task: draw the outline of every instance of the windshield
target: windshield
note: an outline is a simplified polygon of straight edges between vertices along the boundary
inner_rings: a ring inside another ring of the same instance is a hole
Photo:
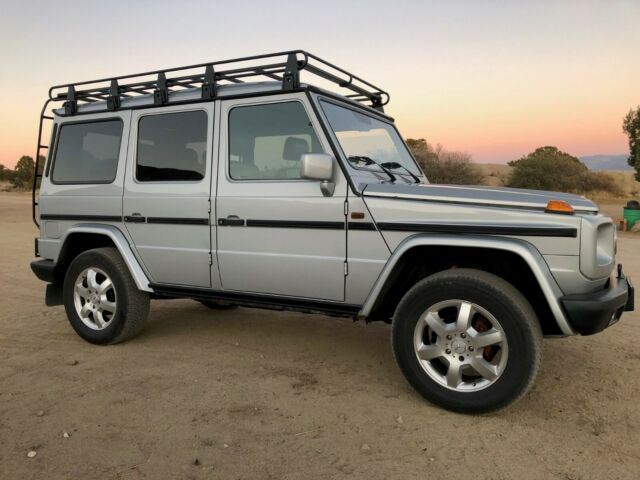
[[[407,149],[404,143],[393,126],[375,118],[348,108],[342,107],[322,100],[322,108],[345,154],[353,166],[372,170],[378,172],[386,170],[392,171],[394,176],[401,175],[411,177],[422,174]]]

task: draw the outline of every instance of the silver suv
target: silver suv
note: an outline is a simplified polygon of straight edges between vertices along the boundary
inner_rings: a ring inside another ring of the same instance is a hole
[[[32,270],[47,283],[46,305],[64,305],[71,325],[81,338],[96,344],[112,344],[131,338],[141,331],[149,312],[150,299],[191,298],[214,310],[239,306],[292,310],[391,323],[392,346],[398,365],[410,384],[429,401],[459,412],[486,412],[502,408],[522,396],[532,384],[540,365],[543,337],[596,334],[619,320],[624,310],[633,310],[633,288],[615,262],[616,234],[614,224],[588,199],[564,193],[471,186],[430,185],[384,108],[390,95],[372,84],[305,51],[290,51],[52,87],[42,112],[37,153],[48,147],[48,157],[34,184],[33,218],[40,227]],[[52,124],[51,143],[43,145],[43,123]],[[301,74],[311,76],[326,88],[301,82]]]

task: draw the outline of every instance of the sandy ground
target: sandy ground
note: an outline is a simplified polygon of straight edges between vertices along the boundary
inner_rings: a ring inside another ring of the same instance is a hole
[[[0,193],[0,479],[112,478],[117,479],[211,478],[236,479],[364,478],[585,479],[636,479],[640,474],[640,349],[640,314],[626,314],[621,323],[596,336],[546,341],[543,369],[532,391],[520,402],[499,414],[471,417],[447,412],[427,404],[406,383],[392,359],[388,325],[366,324],[320,316],[241,309],[231,312],[212,312],[192,301],[155,301],[146,331],[135,340],[118,346],[96,347],[83,342],[69,327],[62,307],[46,308],[43,302],[44,285],[29,272],[35,228],[30,222],[29,195]],[[618,250],[627,272],[640,279],[640,235],[622,234]],[[30,449],[38,452],[34,458],[26,458]]]

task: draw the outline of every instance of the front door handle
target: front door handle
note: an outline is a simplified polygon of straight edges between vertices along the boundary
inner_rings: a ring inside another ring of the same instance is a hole
[[[145,223],[146,221],[146,217],[142,216],[139,212],[135,212],[128,216],[124,216],[124,221],[130,223]]]
[[[218,225],[221,226],[243,226],[245,225],[245,221],[244,219],[240,219],[237,215],[230,215],[225,218],[222,218],[218,219]]]

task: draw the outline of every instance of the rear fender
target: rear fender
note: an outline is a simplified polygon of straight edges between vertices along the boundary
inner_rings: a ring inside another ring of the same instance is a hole
[[[113,242],[127,266],[139,290],[147,292],[153,292],[153,290],[149,285],[150,281],[140,265],[123,233],[115,226],[100,224],[84,224],[73,226],[65,232],[62,242],[62,251],[64,251],[64,247],[71,234],[78,233],[86,233],[107,236]]]

